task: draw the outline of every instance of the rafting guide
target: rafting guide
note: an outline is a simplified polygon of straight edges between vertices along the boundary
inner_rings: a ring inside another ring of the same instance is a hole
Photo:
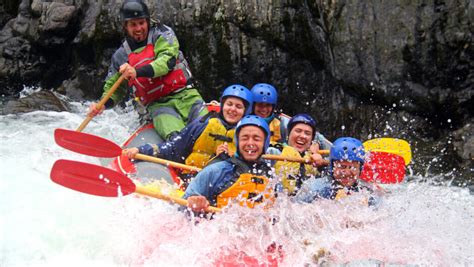
[[[93,117],[102,112],[104,108],[111,108],[120,102],[130,90],[139,104],[145,106],[152,118],[155,129],[163,139],[169,139],[176,134],[190,122],[207,113],[202,97],[192,84],[192,75],[187,62],[180,50],[178,40],[173,30],[169,27],[159,22],[152,24],[148,8],[146,4],[138,0],[127,0],[121,5],[120,13],[126,40],[113,55],[104,86],[104,97],[118,81],[120,85],[103,106],[92,103],[88,114]],[[123,81],[124,77],[128,83]]]

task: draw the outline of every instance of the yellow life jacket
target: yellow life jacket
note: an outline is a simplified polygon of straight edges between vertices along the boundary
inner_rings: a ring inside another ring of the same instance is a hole
[[[186,158],[185,163],[187,165],[195,166],[200,168],[204,167],[215,153],[218,146],[226,142],[228,143],[229,153],[231,155],[235,153],[236,149],[234,138],[235,128],[227,130],[219,118],[211,118],[208,122],[207,126],[195,142],[190,155]]]
[[[346,189],[342,188],[339,189],[338,188],[335,194],[334,200],[340,200],[347,197],[352,193]],[[369,206],[369,198],[367,197],[365,197],[360,200],[362,205],[367,206]]]
[[[248,173],[243,173],[238,177],[237,181],[224,191],[217,196],[217,207],[220,208],[227,206],[231,201],[236,200],[238,204],[244,207],[254,208],[257,204],[273,202],[274,198],[272,189],[267,187],[269,181],[267,177],[263,176],[258,176],[254,174]]]
[[[269,123],[269,127],[271,134],[270,142],[273,144],[280,142],[282,142],[281,129],[281,121],[277,118],[276,117]]]
[[[310,164],[305,164],[296,162],[281,161],[277,161],[274,166],[277,177],[281,177],[282,185],[284,189],[288,190],[288,194],[293,194],[297,192],[298,178],[300,183],[312,176],[318,176],[319,174],[318,169]],[[305,152],[304,157],[294,148],[288,145],[283,148],[281,155],[286,157],[306,159],[309,160],[309,152]],[[302,164],[304,165],[304,174],[301,173],[300,169]]]
[[[336,193],[334,198],[335,200],[339,200],[348,196],[348,193],[345,191],[347,190],[345,190],[341,188],[342,189],[338,189]]]

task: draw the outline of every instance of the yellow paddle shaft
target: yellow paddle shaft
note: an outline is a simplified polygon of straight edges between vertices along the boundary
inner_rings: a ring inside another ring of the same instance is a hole
[[[304,163],[308,164],[312,163],[312,160],[309,159],[299,158],[288,157],[279,155],[266,154],[262,156],[264,159],[271,160],[284,161],[293,162]],[[329,165],[329,161],[325,160],[324,161],[324,165]]]
[[[163,200],[171,203],[175,203],[180,205],[183,206],[188,206],[188,201],[184,199],[163,194],[153,191],[150,190],[145,187],[137,185],[136,188],[135,193]],[[209,212],[219,212],[222,210],[221,209],[211,206],[209,207],[208,207],[206,211]]]
[[[119,78],[113,85],[106,95],[105,95],[97,105],[96,108],[100,110],[105,104],[112,95],[120,85],[121,84],[125,77],[123,75],[119,77]],[[86,118],[76,130],[77,132],[81,132],[88,124],[93,118],[93,117],[95,117],[90,114],[88,114]]]
[[[135,159],[152,162],[177,168],[184,170],[187,170],[193,172],[198,172],[202,169],[200,168],[183,164],[163,159],[155,157],[142,154],[136,154]],[[286,156],[268,154],[264,154],[262,157],[265,159],[270,160],[287,161],[291,162],[308,163],[312,163],[308,160],[299,158],[284,157]],[[325,161],[325,165],[327,165],[330,163],[327,161]]]
[[[198,172],[202,169],[200,168],[191,166],[171,161],[155,157],[142,154],[135,154],[135,159],[157,163],[177,168],[184,170],[187,170],[193,172]]]

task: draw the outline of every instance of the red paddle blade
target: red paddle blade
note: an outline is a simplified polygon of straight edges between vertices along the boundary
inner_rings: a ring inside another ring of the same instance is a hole
[[[53,181],[68,188],[85,193],[99,196],[110,197],[116,197],[122,195],[126,195],[135,192],[136,186],[129,178],[122,174],[107,168],[87,163],[67,160],[57,160],[53,166],[50,176]]]
[[[122,149],[116,144],[111,141],[101,137],[85,133],[70,130],[62,129],[56,129],[54,133],[56,143],[60,146],[69,150],[79,153],[91,156],[100,157],[115,157],[121,155]]]
[[[376,182],[384,184],[389,184],[398,183],[404,180],[405,174],[405,163],[404,158],[398,155],[385,152],[377,152],[373,151],[368,154],[368,158],[365,163],[360,178],[365,181],[370,182]]]

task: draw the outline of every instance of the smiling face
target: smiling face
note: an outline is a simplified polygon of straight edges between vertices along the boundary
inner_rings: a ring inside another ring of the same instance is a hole
[[[313,130],[309,125],[303,123],[299,123],[294,126],[291,131],[288,138],[288,144],[293,147],[299,152],[302,153],[307,150],[308,150],[311,145],[312,142]]]
[[[235,97],[227,97],[224,101],[222,108],[222,113],[224,118],[229,124],[233,125],[240,121],[244,115],[245,111],[245,106],[243,100],[239,98]]]
[[[146,19],[144,18],[138,18],[136,19],[131,19],[125,22],[124,28],[128,36],[133,39],[137,42],[141,42],[145,40],[147,38],[149,29],[148,28],[148,24]]]
[[[254,106],[254,114],[262,118],[266,118],[270,116],[272,113],[273,109],[273,105],[268,103],[255,103]]]
[[[242,127],[238,135],[238,150],[243,159],[250,162],[254,162],[257,161],[263,152],[264,145],[265,141],[265,134],[263,130],[259,127],[251,125]]]
[[[341,161],[334,161],[333,164],[333,178],[340,184],[347,187],[351,186],[358,180],[360,173],[360,171],[361,163],[357,161],[351,161],[343,160]]]

